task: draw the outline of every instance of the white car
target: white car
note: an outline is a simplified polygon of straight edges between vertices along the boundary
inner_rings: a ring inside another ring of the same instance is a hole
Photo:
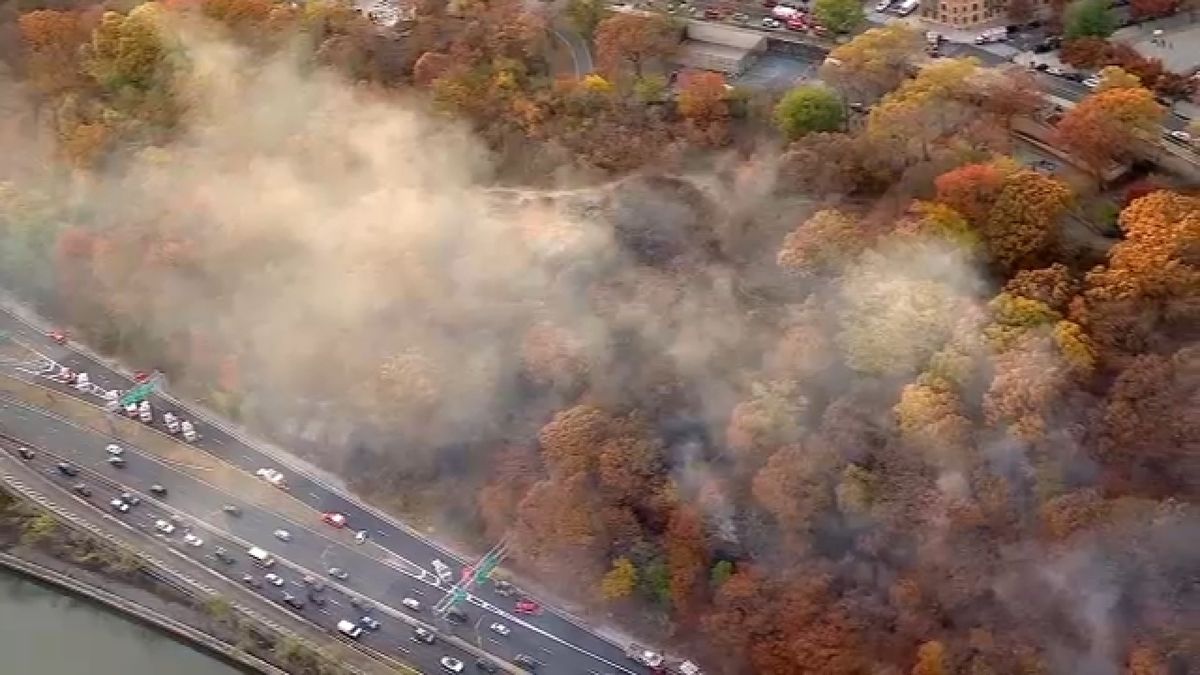
[[[157,519],[154,525],[156,530],[164,534],[169,535],[175,531],[175,526],[171,523],[162,519]]]
[[[118,456],[123,454],[123,449],[119,446],[115,444],[108,444],[106,447],[106,452],[110,455],[114,456]]]
[[[507,636],[511,634],[511,629],[503,624],[499,623],[494,623],[490,625],[490,630],[502,636]]]
[[[292,536],[289,531],[282,529],[278,529],[273,532],[274,536],[278,539],[285,542],[291,541]]]
[[[1192,136],[1187,132],[1179,130],[1171,130],[1163,136],[1169,140],[1170,140],[1189,145],[1192,143]]]
[[[440,663],[445,669],[455,673],[459,673],[463,671],[464,665],[461,660],[449,656],[445,656],[440,659]]]
[[[138,413],[139,420],[144,423],[151,423],[153,419],[152,411],[149,402],[144,400],[139,404]]]
[[[1084,86],[1090,89],[1094,89],[1100,84],[1100,80],[1097,76],[1092,76],[1085,79],[1082,83]]]
[[[163,416],[163,422],[169,433],[174,434],[179,433],[180,429],[180,421],[172,412],[166,412]]]
[[[284,581],[279,575],[272,573],[264,575],[264,579],[273,586],[280,587],[284,586]]]
[[[769,17],[764,17],[761,23],[762,27],[769,29],[778,29],[782,27],[782,23],[776,19]]]
[[[368,536],[366,531],[362,530],[355,533],[355,542],[358,544],[362,544],[366,542]]]
[[[127,513],[130,509],[130,505],[123,500],[119,498],[115,498],[109,502],[112,508],[120,513]]]
[[[891,6],[892,2],[891,0],[880,0],[874,7],[874,11],[881,13],[887,10]]]
[[[283,474],[277,470],[269,468],[261,468],[256,471],[255,475],[270,484],[276,487],[281,487],[285,484],[285,480]]]
[[[187,544],[194,547],[198,547],[202,546],[203,542],[201,538],[196,535],[192,533],[188,533],[183,537],[183,541]]]
[[[198,439],[198,435],[194,428],[193,424],[190,422],[186,420],[182,421],[180,426],[183,437],[188,442],[193,442]]]
[[[402,605],[411,610],[416,611],[420,611],[421,606],[419,601],[410,597],[406,597],[402,599]]]

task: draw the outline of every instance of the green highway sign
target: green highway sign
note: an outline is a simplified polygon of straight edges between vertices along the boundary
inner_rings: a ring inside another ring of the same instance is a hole
[[[156,382],[152,381],[137,386],[127,391],[120,397],[119,401],[122,406],[126,406],[139,403],[147,398],[156,388]]]

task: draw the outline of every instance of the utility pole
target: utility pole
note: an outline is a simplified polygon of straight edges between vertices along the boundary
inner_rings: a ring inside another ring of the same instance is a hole
[[[435,615],[443,616],[467,598],[472,588],[480,585],[487,580],[506,555],[508,546],[507,540],[503,539],[474,563],[468,565],[464,568],[460,581],[450,588],[433,608]]]

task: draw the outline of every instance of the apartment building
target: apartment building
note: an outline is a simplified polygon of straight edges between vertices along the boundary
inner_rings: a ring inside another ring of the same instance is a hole
[[[922,0],[921,17],[957,29],[970,29],[1007,20],[1009,2],[1013,0]],[[1033,14],[1043,14],[1048,4],[1048,0],[1014,0],[1020,2],[1027,2]]]

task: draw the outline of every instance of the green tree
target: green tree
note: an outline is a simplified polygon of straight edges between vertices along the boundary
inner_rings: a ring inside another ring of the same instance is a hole
[[[595,33],[597,26],[607,16],[608,11],[603,0],[571,0],[566,8],[566,16],[572,28],[590,39]]]
[[[1068,39],[1074,39],[1084,37],[1097,37],[1104,38],[1110,36],[1118,26],[1118,22],[1110,7],[1108,0],[1077,0],[1067,8],[1065,19],[1065,34]]]
[[[810,133],[836,131],[842,127],[844,119],[844,109],[836,94],[828,88],[818,85],[806,85],[796,88],[787,93],[776,107],[774,113],[776,123],[782,133],[790,140],[795,140]]]
[[[637,569],[628,558],[622,557],[614,560],[611,568],[604,576],[601,581],[601,595],[606,600],[613,601],[628,598],[636,588],[638,580]]]
[[[820,24],[832,32],[842,34],[851,32],[864,22],[865,16],[861,3],[856,0],[815,0],[813,7],[813,12]]]
[[[734,566],[732,562],[727,560],[720,560],[712,568],[710,572],[710,585],[715,589],[719,588],[734,574]]]

